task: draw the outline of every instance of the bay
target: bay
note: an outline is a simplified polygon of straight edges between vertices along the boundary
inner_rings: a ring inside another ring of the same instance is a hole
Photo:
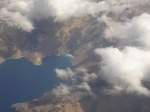
[[[22,102],[29,101],[40,96],[46,92],[50,91],[53,88],[59,83],[59,79],[56,76],[55,69],[58,68],[64,68],[69,67],[71,66],[71,62],[69,58],[64,56],[48,56],[50,57],[46,57],[43,61],[43,64],[38,66],[31,63],[31,62],[24,58],[16,60],[9,60],[0,65],[0,112],[11,112],[11,105],[16,103],[18,102]]]

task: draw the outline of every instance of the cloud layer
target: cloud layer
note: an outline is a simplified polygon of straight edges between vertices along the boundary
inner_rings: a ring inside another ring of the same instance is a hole
[[[109,44],[104,48],[98,47],[93,49],[95,54],[100,58],[100,61],[97,61],[98,68],[99,73],[95,75],[96,78],[99,77],[106,81],[112,87],[111,90],[118,92],[124,91],[128,93],[137,93],[135,94],[150,96],[150,90],[144,86],[144,82],[148,80],[145,79],[150,76],[149,74],[150,62],[150,46],[149,41],[150,33],[150,18],[149,9],[150,3],[149,5],[149,0],[139,1],[141,0],[116,0],[112,1],[108,0],[98,1],[100,2],[94,2],[82,0],[70,0],[66,1],[63,5],[59,5],[59,0],[54,0],[55,2],[53,7],[55,14],[56,20],[60,20],[60,21],[68,19],[74,17],[80,17],[88,15],[93,15],[91,16],[96,17],[99,22],[105,24],[104,28],[104,32],[101,32],[102,36],[98,38],[104,38]],[[63,79],[68,79],[72,81],[72,77],[78,77],[75,71],[70,70],[56,70],[59,77]],[[73,7],[71,11],[67,9],[68,7],[63,6],[69,6]],[[86,60],[90,63],[92,63],[91,60]],[[100,44],[105,45],[105,41]],[[89,88],[91,88],[89,84],[86,82]],[[85,8],[90,4],[88,9]],[[74,5],[72,4],[82,4],[80,5]]]
[[[143,81],[145,81],[145,77],[149,77],[150,57],[150,19],[150,4],[149,0],[87,0],[0,0],[0,27],[10,27],[16,29],[20,29],[26,32],[32,32],[35,27],[35,22],[43,20],[48,20],[52,22],[62,23],[72,19],[73,18],[83,18],[88,16],[97,21],[102,26],[104,30],[96,30],[97,34],[102,34],[96,38],[104,38],[105,42],[103,40],[100,44],[104,47],[108,42],[109,44],[104,48],[100,47],[101,45],[94,46],[90,47],[102,60],[96,62],[100,67],[99,74],[95,73],[88,73],[87,68],[81,67],[77,69],[68,69],[62,70],[58,69],[56,70],[58,77],[65,81],[65,84],[61,84],[58,90],[65,94],[71,91],[77,91],[84,90],[92,92],[89,83],[94,80],[98,77],[102,77],[107,83],[111,84],[114,90],[120,91],[124,91],[141,94],[148,95],[150,94],[148,89],[143,85]],[[92,63],[91,60],[86,60],[90,63]],[[89,25],[88,27],[95,27]]]
[[[118,46],[131,46],[139,46],[145,48],[149,48],[150,46],[149,42],[150,30],[150,26],[149,28],[150,22],[150,14],[146,13],[143,13],[142,15],[136,16],[132,19],[124,22],[116,22],[110,19],[105,17],[104,20],[108,26],[104,33],[105,34],[105,38],[109,41],[113,41],[115,43],[120,45]]]
[[[145,87],[143,85],[143,83],[142,83],[149,73],[150,63],[150,51],[138,49],[133,47],[127,47],[122,50],[120,50],[117,48],[110,47],[108,48],[100,48],[95,50],[96,54],[99,54],[97,55],[101,56],[102,60],[100,63],[101,68],[100,73],[100,77],[101,77],[113,86],[113,88],[119,91],[125,90],[129,92],[136,92],[140,94],[149,95],[150,95],[150,91]]]
[[[90,1],[84,0],[66,0],[64,1],[56,0],[16,0],[6,0],[0,2],[0,23],[3,24],[10,26],[8,27],[13,27],[24,30],[29,32],[33,30],[34,28],[34,21],[37,20],[43,19],[48,19],[53,18],[54,21],[64,21],[73,17],[79,17],[87,15],[94,15],[98,12],[105,10],[105,3],[103,2],[98,3]]]
[[[57,77],[66,82],[63,84],[61,83],[55,90],[54,88],[54,92],[59,93],[61,92],[57,92],[61,90],[61,89],[64,90],[65,88],[65,91],[58,95],[67,95],[65,94],[67,90],[68,91],[67,94],[70,94],[71,93],[76,95],[76,93],[78,94],[79,92],[81,96],[83,92],[84,95],[84,92],[87,93],[91,94],[92,93],[91,88],[89,83],[90,83],[97,79],[97,75],[93,73],[88,73],[88,71],[84,68],[78,68],[73,70],[69,68],[65,69],[56,69]]]
[[[34,29],[34,22],[35,20],[53,18],[54,22],[58,21],[61,22],[73,18],[83,17],[88,15],[92,16],[96,16],[100,14],[106,14],[113,13],[117,16],[120,16],[120,14],[125,13],[132,13],[132,11],[136,9],[137,12],[140,9],[148,3],[148,0],[141,1],[137,0],[131,0],[133,1],[125,0],[113,0],[115,1],[105,0],[96,2],[95,0],[66,0],[64,1],[56,0],[10,0],[4,0],[0,1],[0,23],[6,23],[8,26],[15,27],[22,30],[30,32]],[[129,9],[131,10],[126,10]]]

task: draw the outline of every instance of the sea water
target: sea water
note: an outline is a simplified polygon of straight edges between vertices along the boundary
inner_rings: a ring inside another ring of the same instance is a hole
[[[16,103],[18,102],[22,102],[29,101],[37,97],[42,96],[44,93],[49,91],[59,83],[59,79],[56,76],[55,69],[58,68],[63,68],[70,67],[71,65],[71,61],[65,56],[49,56],[51,57],[47,57],[43,60],[43,64],[38,66],[34,65],[26,59],[22,58],[23,59],[13,60],[9,60],[0,65],[0,112],[11,112],[11,105]]]

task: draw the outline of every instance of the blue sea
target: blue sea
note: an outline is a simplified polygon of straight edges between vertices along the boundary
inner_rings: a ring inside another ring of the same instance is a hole
[[[9,60],[0,65],[0,112],[12,112],[11,105],[16,103],[18,102],[22,102],[29,101],[35,98],[44,95],[42,94],[49,91],[59,83],[59,79],[56,78],[56,74],[54,70],[57,68],[65,68],[71,66],[71,62],[69,58],[64,56],[49,56],[51,57],[47,57],[43,60],[43,64],[39,66],[34,65],[26,59],[22,58],[23,59],[13,60]]]

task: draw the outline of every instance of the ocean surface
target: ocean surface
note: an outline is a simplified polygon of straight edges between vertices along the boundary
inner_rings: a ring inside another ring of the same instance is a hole
[[[64,56],[49,56],[51,57],[47,57],[43,60],[43,64],[39,66],[34,65],[26,59],[22,58],[23,59],[13,60],[9,60],[0,65],[0,112],[12,112],[11,105],[16,103],[18,102],[22,102],[29,101],[35,98],[44,95],[42,94],[49,91],[59,83],[59,79],[56,78],[56,75],[54,70],[57,68],[65,68],[71,66],[71,62],[69,58]]]

